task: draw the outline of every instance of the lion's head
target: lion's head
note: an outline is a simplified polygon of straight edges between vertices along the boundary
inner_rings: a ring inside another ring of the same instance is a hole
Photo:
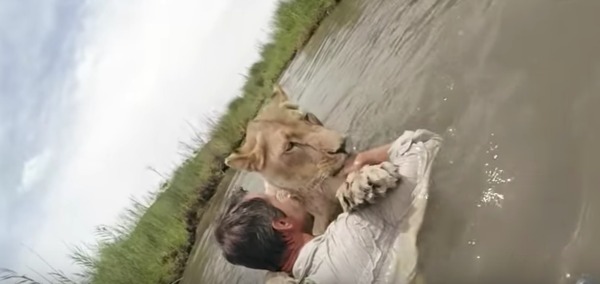
[[[263,109],[255,119],[248,124],[244,142],[238,150],[226,159],[226,164],[232,168],[249,171],[258,172],[271,184],[283,189],[295,191],[308,187],[317,179],[335,175],[341,170],[348,155],[345,148],[346,137],[340,133],[326,128],[316,116],[311,113],[303,113],[297,110],[297,107],[289,103],[286,95],[280,88],[276,86],[273,101]]]

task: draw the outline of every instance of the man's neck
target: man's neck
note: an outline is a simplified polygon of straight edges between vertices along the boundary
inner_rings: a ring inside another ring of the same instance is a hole
[[[287,250],[284,257],[284,261],[282,265],[281,270],[289,274],[292,274],[293,267],[299,255],[301,250],[304,246],[307,243],[315,237],[308,234],[302,233],[304,234],[299,235],[292,240],[289,240]]]
[[[281,270],[291,275],[295,263],[303,246],[315,237],[309,234],[303,233],[287,240],[288,245],[288,249],[285,254],[283,264]],[[340,173],[332,177],[325,179],[321,184],[321,190],[328,192],[333,194],[326,194],[326,196],[334,196],[339,187],[343,185],[345,181],[347,175],[343,173],[345,171],[341,171]],[[355,160],[356,155],[350,155],[344,163],[344,168],[350,166]]]

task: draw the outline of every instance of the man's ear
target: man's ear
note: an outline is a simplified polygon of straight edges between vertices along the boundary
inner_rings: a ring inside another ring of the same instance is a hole
[[[319,125],[319,126],[323,126],[323,124],[313,113],[309,112],[305,113],[305,119],[312,124]]]
[[[264,157],[261,153],[257,153],[255,151],[248,153],[233,153],[225,159],[225,163],[228,167],[239,170],[243,170],[252,172],[261,170],[264,164]]]
[[[284,217],[285,218],[278,218],[272,221],[272,226],[276,231],[283,232],[293,229],[293,225],[288,219]]]

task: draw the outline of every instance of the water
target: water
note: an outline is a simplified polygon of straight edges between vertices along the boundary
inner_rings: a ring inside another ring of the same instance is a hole
[[[444,135],[445,142],[433,171],[433,184],[428,211],[419,242],[420,268],[428,283],[574,283],[584,273],[600,280],[600,249],[594,239],[600,240],[600,221],[593,216],[600,216],[600,176],[598,172],[600,129],[596,124],[600,122],[600,20],[600,0],[529,0],[525,1],[443,0],[344,0],[321,27],[282,77],[282,85],[304,109],[312,111],[330,127],[350,134],[360,150],[391,141],[406,129],[425,128]],[[224,263],[209,236],[202,238],[194,253],[213,264],[205,269],[193,262],[186,273],[186,283],[261,283],[263,273],[231,267]],[[258,190],[262,190],[262,183],[253,175],[241,175],[240,183]]]

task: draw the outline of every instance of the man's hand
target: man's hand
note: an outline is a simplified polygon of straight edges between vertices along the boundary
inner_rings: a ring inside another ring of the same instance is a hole
[[[358,153],[353,159],[351,159],[349,164],[345,166],[342,171],[343,175],[349,175],[350,173],[358,171],[365,166],[370,165],[376,165],[388,161],[388,151],[392,144],[387,144],[362,152]]]
[[[362,205],[374,203],[376,198],[384,195],[389,189],[397,187],[400,180],[397,167],[391,163],[386,161],[377,165],[371,165],[365,166],[357,171],[352,172],[347,176],[346,183],[339,188],[336,195],[344,211],[347,212],[352,211]]]

